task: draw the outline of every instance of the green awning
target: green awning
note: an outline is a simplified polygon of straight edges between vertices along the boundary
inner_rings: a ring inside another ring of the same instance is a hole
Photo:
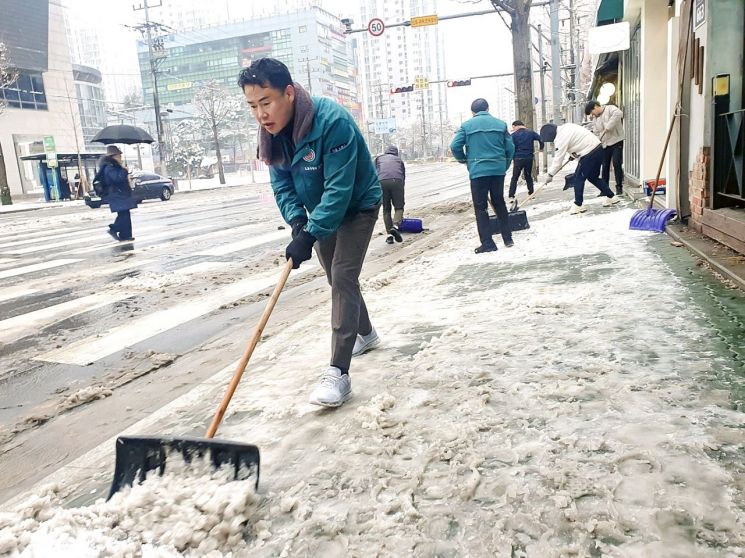
[[[623,10],[624,0],[601,0],[601,2],[597,12],[597,26],[616,22],[623,19]]]

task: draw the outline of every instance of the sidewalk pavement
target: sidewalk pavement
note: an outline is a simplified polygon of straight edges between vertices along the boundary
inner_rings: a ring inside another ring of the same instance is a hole
[[[527,207],[531,229],[514,233],[515,247],[477,255],[472,250],[478,243],[473,216],[461,202],[461,222],[440,231],[433,222],[419,252],[400,259],[387,270],[363,277],[362,291],[382,345],[352,362],[353,398],[338,410],[318,409],[306,400],[328,360],[329,302],[287,324],[269,323],[219,431],[220,438],[255,443],[262,451],[261,502],[249,511],[246,540],[223,543],[219,550],[254,556],[323,555],[557,557],[564,556],[694,556],[706,558],[738,556],[745,552],[745,507],[743,495],[743,394],[734,388],[739,365],[722,346],[710,308],[690,300],[686,283],[674,275],[655,247],[655,233],[628,231],[633,206],[602,208],[600,199],[588,198],[588,213],[568,216],[571,199],[556,182],[540,193],[540,202]],[[201,434],[210,420],[233,371],[232,365],[127,431],[163,435]],[[113,439],[48,479],[87,495],[92,483],[110,480]],[[163,530],[177,533],[201,522],[179,513],[180,501],[159,519],[185,522]],[[130,503],[124,525],[143,522],[153,515]],[[410,237],[386,250],[408,250]],[[136,530],[116,536],[132,545]],[[27,533],[39,528],[18,520]],[[200,538],[191,547],[199,555]],[[205,481],[203,497],[212,489]]]

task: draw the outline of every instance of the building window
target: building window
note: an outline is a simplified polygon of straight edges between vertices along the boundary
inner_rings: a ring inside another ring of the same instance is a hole
[[[307,30],[307,26],[303,25],[298,27],[298,32],[301,33],[305,33]]]
[[[20,71],[18,79],[13,83],[4,88],[0,88],[0,97],[6,101],[9,107],[16,108],[38,110],[48,110],[42,75],[39,73],[35,73]]]

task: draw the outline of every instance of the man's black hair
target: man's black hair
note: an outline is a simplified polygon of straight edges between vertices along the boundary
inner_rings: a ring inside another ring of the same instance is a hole
[[[523,121],[519,120],[515,120],[512,124],[512,126],[524,126],[524,125]]]
[[[472,102],[471,107],[471,112],[476,113],[486,111],[488,111],[489,106],[487,101],[482,98],[478,98]]]
[[[243,89],[248,85],[256,85],[262,87],[270,87],[278,90],[284,92],[287,86],[293,84],[291,75],[286,65],[279,60],[267,57],[258,59],[252,62],[250,66],[241,70],[238,80],[238,85]]]
[[[591,100],[586,103],[584,111],[586,116],[590,115],[593,109],[596,107],[600,106],[600,103],[596,100]]]

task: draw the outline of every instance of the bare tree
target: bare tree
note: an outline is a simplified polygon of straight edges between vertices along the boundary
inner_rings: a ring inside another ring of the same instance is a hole
[[[12,84],[17,80],[18,76],[17,70],[12,65],[10,59],[9,49],[4,43],[0,42],[0,89],[7,87]],[[0,203],[3,205],[12,205],[12,200],[8,183],[4,158],[1,144],[0,146]],[[4,99],[0,98],[0,114],[3,112],[6,106]]]
[[[200,87],[193,100],[198,116],[210,129],[214,143],[218,168],[220,184],[226,184],[220,146],[220,131],[221,127],[236,119],[236,115],[241,109],[243,105],[237,97],[229,93],[226,89],[212,80]]]
[[[523,121],[528,128],[534,129],[532,74],[531,61],[531,37],[529,23],[529,19],[532,0],[490,0],[496,11],[505,11],[510,17],[510,23],[504,22],[512,33],[513,53],[514,79],[518,113],[517,117]]]
[[[141,91],[131,88],[124,96],[122,100],[122,107],[125,109],[138,108],[143,106],[143,97]]]

